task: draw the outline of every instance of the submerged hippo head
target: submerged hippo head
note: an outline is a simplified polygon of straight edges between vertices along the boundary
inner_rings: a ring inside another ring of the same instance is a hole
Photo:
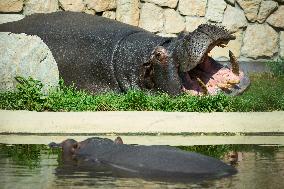
[[[153,52],[150,59],[150,64],[148,64],[148,70],[146,69],[146,75],[153,80],[153,85],[159,90],[175,95],[184,92],[193,95],[202,95],[206,94],[210,95],[214,95],[221,91],[225,92],[227,94],[236,95],[242,93],[250,84],[249,78],[239,68],[239,66],[235,57],[230,50],[229,53],[231,67],[224,66],[213,59],[207,54],[216,46],[225,47],[228,42],[235,39],[224,27],[213,25],[204,24],[199,26],[196,30],[188,34],[182,34],[175,40],[157,47]]]

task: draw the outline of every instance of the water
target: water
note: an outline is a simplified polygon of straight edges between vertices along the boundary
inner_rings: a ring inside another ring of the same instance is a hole
[[[89,172],[85,170],[81,170],[77,167],[68,166],[62,165],[59,153],[58,151],[54,152],[42,145],[16,145],[12,146],[0,144],[0,188],[4,189],[9,188],[15,189],[20,188],[35,189],[40,188],[44,189],[55,188],[74,188],[78,189],[99,188],[195,188],[234,188],[238,189],[242,188],[255,189],[284,189],[284,147],[278,146],[244,145],[197,146],[188,148],[217,157],[218,156],[223,156],[221,159],[226,162],[232,164],[238,169],[238,173],[234,176],[220,179],[186,183],[165,182],[159,181],[152,181],[135,178],[119,178],[115,177],[109,172]]]

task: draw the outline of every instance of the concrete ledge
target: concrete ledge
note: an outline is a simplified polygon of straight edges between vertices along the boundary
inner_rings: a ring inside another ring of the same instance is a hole
[[[260,112],[240,113],[236,112],[224,113],[207,113],[163,112],[42,112],[20,111],[10,111],[0,110],[0,133],[66,133],[64,134],[73,133],[135,133],[186,133],[222,133],[226,132],[233,133],[284,133],[284,112]]]
[[[153,145],[167,145],[176,146],[183,145],[181,146],[204,145],[212,145],[235,144],[248,144],[277,145],[284,145],[284,136],[128,136],[120,135],[123,140],[125,144]],[[48,144],[51,142],[55,142],[59,143],[68,138],[71,138],[80,141],[84,140],[95,135],[82,136],[74,135],[72,136],[68,135],[62,136],[50,135],[46,136],[30,135],[0,135],[0,143],[9,144]],[[117,136],[100,136],[98,137],[107,138],[114,140]]]

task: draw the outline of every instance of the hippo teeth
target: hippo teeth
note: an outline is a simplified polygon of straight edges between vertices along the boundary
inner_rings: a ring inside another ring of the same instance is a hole
[[[241,79],[244,77],[244,73],[240,71],[238,63],[236,58],[230,50],[229,53],[230,58],[232,66],[231,69],[222,65],[207,55],[204,59],[202,63],[198,64],[195,68],[187,72],[183,72],[181,77],[182,83],[182,91],[190,95],[214,95],[221,91],[226,93],[230,93],[239,88],[239,84],[241,83]]]
[[[204,94],[207,95],[209,93],[207,87],[203,81],[199,78],[197,78],[197,81],[199,85],[203,91]]]
[[[236,58],[234,54],[229,50],[229,52],[230,62],[232,67],[232,71],[235,75],[239,76],[240,72],[239,69],[239,65]]]

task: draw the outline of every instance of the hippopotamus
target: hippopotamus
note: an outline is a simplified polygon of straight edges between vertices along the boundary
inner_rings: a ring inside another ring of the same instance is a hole
[[[228,165],[217,159],[193,152],[184,151],[174,147],[154,145],[155,146],[131,145],[123,144],[121,137],[114,141],[104,138],[92,137],[80,142],[78,142],[72,139],[68,139],[59,144],[53,143],[50,144],[51,147],[59,146],[62,148],[63,162],[76,162],[76,167],[80,168],[85,167],[89,170],[93,167],[93,171],[109,170],[118,176],[136,177],[148,179],[180,181],[192,181],[204,179],[210,179],[230,176],[238,172],[236,170],[233,166]]]
[[[137,27],[103,17],[74,12],[62,11],[47,14],[35,14],[28,16],[21,20],[0,25],[0,32],[25,33],[31,35],[37,35],[45,42],[50,49],[58,65],[59,73],[67,85],[73,84],[79,89],[83,89],[95,94],[109,91],[116,92],[123,92],[133,89],[165,92],[171,95],[178,95],[183,93],[187,93],[193,95],[213,95],[219,93],[220,91],[234,95],[242,93],[248,86],[250,82],[248,77],[240,68],[233,53],[230,52],[232,67],[224,66],[213,59],[207,54],[216,46],[223,47],[231,40],[236,38],[223,27],[215,25],[205,24],[200,25],[197,29],[192,32],[182,32],[176,37],[162,37]]]

